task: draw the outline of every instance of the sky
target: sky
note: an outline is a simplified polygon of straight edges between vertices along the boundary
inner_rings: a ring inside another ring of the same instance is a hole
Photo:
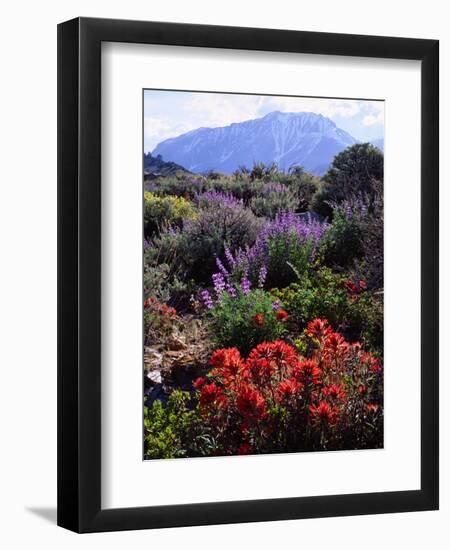
[[[189,92],[144,90],[144,152],[151,152],[160,142],[200,127],[219,127],[261,117],[273,111],[292,112],[309,111],[329,117],[336,125],[349,133],[355,138],[362,141],[370,141],[384,136],[384,101],[353,100],[330,98],[268,96],[197,92]]]

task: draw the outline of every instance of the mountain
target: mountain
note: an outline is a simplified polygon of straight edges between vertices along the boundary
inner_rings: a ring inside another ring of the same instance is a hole
[[[144,154],[144,162],[143,166],[144,170],[144,179],[153,179],[159,176],[173,176],[180,172],[187,173],[191,173],[177,163],[169,161],[165,162],[160,155],[153,156],[151,153]]]
[[[255,162],[262,162],[269,165],[274,162],[284,171],[295,165],[300,165],[310,172],[320,175],[326,171],[334,156],[347,147],[358,142],[351,135],[336,126],[334,122],[322,115],[308,112],[289,113],[274,111],[261,118],[246,121],[219,128],[200,128],[162,142],[153,150],[153,155],[162,155],[163,158],[180,164],[192,172],[203,173],[212,170],[230,174],[240,166],[252,167]]]

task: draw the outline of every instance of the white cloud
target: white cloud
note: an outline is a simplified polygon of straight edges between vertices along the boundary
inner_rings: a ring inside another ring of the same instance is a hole
[[[201,93],[192,95],[191,99],[187,101],[184,107],[184,111],[189,118],[193,120],[199,120],[199,125],[214,127],[225,126],[235,122],[240,122],[257,117],[261,106],[264,101],[264,97],[260,96],[250,96],[229,94]]]
[[[333,99],[311,98],[274,97],[268,98],[267,104],[273,106],[273,108],[283,111],[291,111],[295,112],[304,111],[310,111],[321,114],[327,117],[339,116],[347,118],[355,116],[360,112],[363,102],[352,100],[339,100]]]
[[[366,126],[383,125],[384,123],[384,109],[377,112],[379,113],[373,114],[369,114],[363,117],[362,122],[363,125]]]

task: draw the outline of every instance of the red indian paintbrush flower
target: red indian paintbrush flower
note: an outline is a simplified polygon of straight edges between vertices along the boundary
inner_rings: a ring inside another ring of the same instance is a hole
[[[206,384],[207,380],[205,377],[200,377],[196,379],[193,384],[193,388],[198,390],[199,389]]]
[[[327,320],[318,318],[316,318],[308,323],[306,331],[306,334],[312,338],[321,339],[328,334],[332,332],[332,330]]]
[[[303,387],[302,383],[292,378],[293,379],[288,379],[281,381],[278,387],[277,391],[277,395],[280,400],[281,401],[289,399],[299,394]]]
[[[224,407],[227,403],[227,399],[223,392],[223,390],[214,383],[209,383],[211,384],[201,386],[200,393],[199,401],[201,407],[206,407],[213,404],[218,407]]]
[[[213,367],[212,376],[218,376],[222,378],[225,383],[230,383],[244,367],[244,362],[237,348],[230,348],[228,349],[219,349],[214,352],[211,358],[211,364]]]
[[[330,406],[326,401],[322,400],[318,405],[312,405],[308,408],[313,419],[321,421],[328,424],[334,424],[337,419],[338,412],[336,407]]]
[[[276,312],[276,318],[281,322],[285,322],[288,318],[289,316],[286,311],[285,311],[281,309]]]
[[[259,314],[255,314],[252,319],[253,323],[257,326],[261,326],[260,327],[264,326],[265,319],[264,314],[260,313]]]
[[[344,385],[342,384],[332,384],[328,386],[325,386],[322,390],[323,395],[334,400],[344,401],[345,400],[347,395],[345,391],[344,390]]]
[[[237,409],[241,415],[246,421],[251,420],[260,420],[266,416],[266,404],[263,395],[257,390],[245,384],[240,388],[236,402]]]
[[[312,360],[306,359],[298,363],[298,364],[294,369],[294,375],[296,379],[306,386],[312,384],[316,385],[321,383],[322,372],[317,363]]]

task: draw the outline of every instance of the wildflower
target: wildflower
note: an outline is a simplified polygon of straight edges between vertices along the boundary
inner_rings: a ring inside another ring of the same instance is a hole
[[[333,355],[336,355],[340,353],[345,353],[349,350],[349,345],[339,333],[331,332],[327,336],[325,342],[326,348],[327,346],[327,351]]]
[[[344,282],[344,285],[350,295],[354,295],[359,293],[359,289],[357,285],[356,285],[349,279]]]
[[[255,314],[252,318],[253,323],[257,326],[261,326],[260,327],[264,326],[265,319],[264,314],[260,313],[259,314]]]
[[[199,389],[204,386],[207,381],[208,380],[204,377],[199,377],[194,381],[193,386],[193,388],[198,390]]]
[[[226,244],[224,248],[225,256],[227,259],[228,263],[231,268],[234,268],[236,264],[236,261],[232,253],[227,245]]]
[[[259,391],[247,385],[243,385],[239,391],[236,403],[237,408],[242,417],[246,420],[260,420],[266,416],[266,406],[264,398]]]
[[[280,400],[289,399],[298,394],[301,390],[303,386],[302,384],[293,378],[292,379],[288,379],[281,381],[278,387],[277,393]]]
[[[306,333],[309,337],[320,339],[332,332],[332,330],[327,320],[316,318],[308,323]]]
[[[361,362],[366,365],[370,371],[371,371],[375,373],[381,372],[382,368],[378,359],[368,352],[364,352],[361,357]]]
[[[284,310],[281,309],[277,311],[276,316],[277,320],[284,322],[288,319],[289,316],[288,315]]]
[[[278,300],[276,300],[272,302],[272,310],[274,311],[278,311],[280,309],[281,305],[280,301]]]
[[[225,279],[224,278],[223,274],[219,272],[220,273],[214,273],[212,277],[214,288],[216,295],[219,300],[226,287]]]
[[[259,288],[263,288],[267,275],[267,268],[263,263],[260,268],[258,278],[258,286]]]
[[[318,405],[311,405],[309,408],[310,413],[312,418],[323,422],[327,424],[334,424],[336,421],[338,412],[336,407],[331,407],[326,401],[322,400]]]
[[[243,277],[241,280],[241,287],[243,294],[248,295],[250,292],[251,283],[247,277]]]
[[[216,264],[219,270],[225,278],[228,277],[229,274],[227,270],[219,258],[220,257],[216,257]]]
[[[295,378],[306,386],[309,385],[317,385],[321,383],[322,372],[317,363],[313,360],[305,359],[297,364],[294,370],[294,374]]]
[[[365,385],[360,385],[358,388],[358,393],[362,396],[366,395],[368,391],[368,387]]]
[[[234,298],[235,297],[237,296],[237,292],[235,287],[232,285],[228,283],[226,283],[226,290],[230,296]]]
[[[343,384],[332,384],[329,386],[327,386],[322,389],[322,392],[325,397],[328,397],[334,400],[344,401],[346,397],[346,391],[345,393]]]
[[[366,407],[368,412],[371,413],[375,413],[378,411],[379,407],[379,405],[374,403],[368,403]]]
[[[214,352],[211,358],[211,364],[213,368],[212,374],[221,377],[225,383],[229,384],[237,375],[243,367],[244,363],[238,349],[236,348],[229,348],[227,349],[219,349]]]
[[[227,403],[227,397],[223,394],[223,390],[214,383],[210,383],[201,387],[200,392],[199,402],[201,407],[206,407],[213,404],[219,408],[225,406]]]
[[[212,309],[214,306],[213,301],[210,294],[208,290],[203,290],[200,294],[202,300],[204,304],[208,309]]]

